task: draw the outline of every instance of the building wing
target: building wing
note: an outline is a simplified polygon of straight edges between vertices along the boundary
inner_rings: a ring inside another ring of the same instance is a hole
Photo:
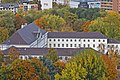
[[[17,45],[15,44],[20,45],[28,45],[35,41],[37,38],[37,36],[36,36],[38,33],[38,29],[40,29],[40,32],[42,35],[46,33],[47,32],[41,29],[36,25],[33,23],[32,23],[28,25],[23,28],[22,28],[17,31],[7,40],[2,44],[7,44],[11,45],[9,44]]]

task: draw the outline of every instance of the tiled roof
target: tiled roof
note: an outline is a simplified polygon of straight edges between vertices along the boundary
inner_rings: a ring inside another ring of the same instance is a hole
[[[23,45],[30,44],[38,38],[35,36],[37,34],[34,32],[38,31],[39,28],[42,34],[46,33],[47,32],[41,29],[36,25],[33,23],[32,23],[28,25],[21,29],[20,29],[13,34],[8,40],[3,43],[4,44],[16,44]]]
[[[120,41],[113,39],[108,39],[108,43],[115,43],[120,44]]]
[[[107,39],[106,36],[105,36],[102,34],[98,32],[49,32],[48,34],[48,38],[96,38]]]
[[[44,55],[48,53],[49,48],[16,48],[19,53],[20,51],[21,55]],[[57,49],[58,55],[59,56],[72,56],[76,54],[77,52],[85,50],[84,48],[55,48],[56,51]],[[8,49],[3,51],[4,54],[7,54],[10,48]],[[87,49],[88,49],[88,48],[87,47]]]
[[[11,7],[18,8],[20,6],[16,3],[8,3],[4,4],[0,3],[0,7],[7,8]]]

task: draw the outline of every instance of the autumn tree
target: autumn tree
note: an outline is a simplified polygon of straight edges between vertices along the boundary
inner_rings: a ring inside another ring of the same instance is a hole
[[[10,64],[11,63],[15,60],[19,58],[20,53],[16,50],[17,49],[13,47],[11,48],[10,48],[8,53],[9,57],[8,55],[9,59]]]
[[[64,68],[62,72],[60,76],[60,74],[56,74],[55,79],[58,80],[103,80],[107,79],[106,75],[106,71],[103,61],[95,51],[91,50],[86,50],[84,51],[79,54],[78,54],[74,57],[65,65],[65,70]]]
[[[59,30],[58,31],[60,30],[60,26],[61,28],[65,22],[63,18],[58,16],[52,15],[45,15],[40,18],[38,19],[40,20],[36,20],[35,23],[39,25],[38,26],[42,28],[42,27],[48,30],[49,31]]]
[[[16,14],[14,23],[15,25],[16,30],[20,29],[22,24],[23,25],[28,22],[19,14]]]
[[[44,18],[42,17],[38,19],[33,22],[41,28],[44,29],[46,29],[48,25]]]
[[[100,32],[111,38],[114,38],[120,40],[120,32],[119,34],[120,28],[120,22],[119,24],[120,18],[120,14],[119,14],[115,12],[110,11],[106,13],[108,14],[104,17],[97,18],[96,20],[92,21],[90,27],[89,25],[90,31],[95,31]]]
[[[1,3],[19,3],[19,0],[1,0]]]
[[[37,79],[42,80],[50,80],[49,70],[48,70],[46,66],[43,65],[43,62],[38,59],[34,58],[33,57],[30,61],[32,65],[35,69],[36,72],[39,76],[39,78]]]
[[[0,28],[0,43],[1,43],[8,39],[9,35],[9,32],[7,28],[1,27]]]
[[[8,74],[10,75],[10,78],[7,79],[14,80],[38,80],[39,79],[39,75],[36,73],[35,69],[30,62],[31,61],[26,60],[22,60],[18,59],[13,62],[12,63],[9,67],[9,71],[10,70]]]
[[[60,75],[62,71],[65,67],[65,62],[59,60],[55,62],[54,65],[57,70],[57,71]]]
[[[52,60],[54,62],[56,62],[58,59],[58,54],[56,50],[52,48],[50,48],[48,52],[45,56],[45,58]]]
[[[89,32],[90,30],[89,31],[89,26],[91,23],[91,21],[87,21],[81,26],[81,30],[84,32]]]
[[[4,61],[4,55],[0,49],[0,67],[1,67]]]
[[[111,58],[106,55],[102,55],[102,58],[105,64],[107,71],[107,75],[105,76],[109,79],[107,80],[118,80],[118,76],[117,65],[115,58]]]

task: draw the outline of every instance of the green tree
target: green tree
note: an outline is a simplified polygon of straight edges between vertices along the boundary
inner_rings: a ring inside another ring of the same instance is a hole
[[[39,24],[38,26],[41,27],[40,25],[45,26],[45,29],[47,29],[48,31],[54,31],[54,30],[58,30],[59,31],[61,26],[62,27],[65,22],[64,19],[62,17],[56,16],[55,15],[45,15],[40,18],[34,22]],[[44,25],[43,23],[45,23]],[[47,25],[46,25],[47,24]]]
[[[100,32],[111,38],[114,38],[120,40],[120,31],[119,33],[120,29],[120,21],[119,23],[120,19],[120,14],[113,12],[107,12],[107,15],[104,17],[98,18],[90,23],[92,24],[88,26],[91,26],[89,27],[90,31],[95,31]]]
[[[1,0],[2,3],[19,3],[19,0]]]
[[[72,13],[77,15],[80,20],[82,18],[88,20],[93,20],[101,16],[101,12],[105,12],[104,11],[100,11],[100,9],[93,9],[89,8],[91,9],[78,8],[71,8],[68,10]]]
[[[39,80],[50,80],[49,70],[48,70],[46,66],[43,65],[43,62],[38,59],[34,58],[33,57],[30,61],[32,65],[35,69],[36,72],[39,76]]]
[[[58,59],[58,55],[56,50],[52,48],[50,48],[48,52],[45,56],[45,58],[46,58],[53,61],[53,63],[57,61]]]
[[[65,69],[63,69],[62,74],[62,75],[57,74],[56,77],[55,75],[56,80],[103,80],[107,79],[106,76],[106,69],[103,62],[102,58],[97,54],[98,53],[92,50],[86,50],[82,52],[83,53],[78,54],[74,57],[66,64]]]
[[[55,78],[54,77],[57,72],[58,72],[55,67],[53,63],[53,61],[51,61],[51,60],[44,57],[39,59],[43,62],[44,66],[46,66],[49,71],[50,79],[48,80],[55,80]]]
[[[1,43],[8,39],[9,35],[9,32],[7,28],[1,27],[0,28],[0,43]]]
[[[15,26],[14,24],[15,14],[14,16],[13,12],[9,11],[0,11],[0,27],[3,27],[8,29],[9,35],[10,37],[15,30]]]
[[[0,49],[0,69],[1,67],[4,62],[4,55]]]

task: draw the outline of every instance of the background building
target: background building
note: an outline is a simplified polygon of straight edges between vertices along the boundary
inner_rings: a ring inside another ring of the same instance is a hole
[[[120,0],[101,0],[101,8],[107,10],[112,10],[119,13],[120,11]]]
[[[7,11],[12,11],[13,13],[17,13],[19,6],[17,3],[10,3],[4,4],[0,3],[0,11],[6,10]]]
[[[41,0],[41,5],[42,5],[41,9],[44,10],[44,9],[48,9],[52,8],[52,0]]]

